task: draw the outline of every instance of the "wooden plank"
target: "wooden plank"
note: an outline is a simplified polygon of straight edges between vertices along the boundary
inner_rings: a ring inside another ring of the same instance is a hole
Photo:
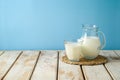
[[[39,51],[24,51],[22,54],[11,69],[5,77],[4,80],[29,80],[30,77],[35,64],[39,54]]]
[[[56,80],[57,68],[57,51],[41,51],[40,58],[39,59],[36,67],[32,77],[31,80]]]
[[[106,68],[107,68],[109,73],[110,73],[114,80],[120,80],[120,57],[119,55],[118,57],[119,53],[119,51],[116,51],[116,52],[118,55],[116,55],[113,51],[103,51],[104,56],[108,57],[109,61],[109,62],[105,64]]]
[[[114,50],[117,55],[120,56],[120,50]],[[120,59],[120,58],[119,57],[119,59]]]
[[[86,80],[112,80],[110,76],[106,70],[103,65],[96,65],[92,66],[82,66],[85,77]]]
[[[18,57],[20,55],[21,51],[5,51],[7,52],[3,52],[5,53],[1,55],[0,58],[0,80],[3,78],[3,77],[7,72],[10,68],[14,62]]]
[[[102,50],[100,54],[101,55],[102,55],[108,58],[109,63],[110,62],[115,60],[115,61],[119,59],[119,56],[114,53],[113,50]]]
[[[112,80],[111,76],[109,74],[104,66],[105,65],[94,65],[92,66],[82,66],[85,77],[86,80]],[[101,55],[105,55],[104,54],[100,52]],[[107,54],[106,53],[106,55],[107,55]]]
[[[0,51],[0,56],[5,52],[1,51]]]
[[[0,55],[2,52],[4,51],[0,51]]]
[[[64,51],[63,51],[59,53],[59,65],[58,76],[58,80],[84,80],[83,77],[81,69],[79,65],[73,65],[67,64],[61,61],[63,55],[64,57],[65,53]]]

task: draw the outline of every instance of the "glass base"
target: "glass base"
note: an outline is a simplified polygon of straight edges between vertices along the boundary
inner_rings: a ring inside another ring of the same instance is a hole
[[[68,59],[69,61],[74,62],[79,62],[81,60],[72,60]]]
[[[86,59],[95,59],[97,57],[83,57]]]

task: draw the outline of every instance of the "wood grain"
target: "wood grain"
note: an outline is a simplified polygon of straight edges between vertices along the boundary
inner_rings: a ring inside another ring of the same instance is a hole
[[[86,80],[112,80],[110,76],[106,70],[103,65],[95,65],[91,66],[82,66],[85,77]]]
[[[0,51],[0,57],[3,53],[3,51]]]
[[[41,51],[40,58],[39,59],[36,67],[32,77],[31,76],[31,80],[56,80],[57,68],[57,51]]]
[[[120,50],[114,50],[114,51],[120,58]]]
[[[4,80],[29,80],[30,77],[33,69],[36,61],[38,57],[39,53],[39,51],[24,51],[22,54],[11,69],[5,77]]]
[[[67,64],[63,62],[62,61],[62,56],[66,55],[65,54],[64,50],[63,52],[62,50],[59,54],[59,65],[58,76],[58,80],[84,80],[83,77],[81,69],[79,65],[73,65]]]
[[[102,50],[100,54],[101,55],[102,55],[108,58],[108,62],[119,60],[120,57],[119,56],[115,54],[113,50]]]
[[[86,80],[112,80],[112,79],[108,72],[107,72],[105,67],[103,66],[105,65],[94,65],[92,66],[82,66],[85,77]],[[104,56],[104,55],[101,51],[100,54]],[[112,56],[114,57],[113,54]],[[106,57],[108,57],[107,55]],[[109,57],[109,59],[110,59],[110,58]]]
[[[4,54],[3,53],[0,57],[0,80],[2,79],[4,75],[5,75],[12,65],[19,55],[20,55],[21,51],[5,51]]]
[[[104,56],[108,57],[109,61],[109,62],[105,64],[105,65],[108,70],[108,71],[113,78],[115,80],[120,80],[120,56],[118,56],[119,54],[120,52],[118,51],[115,52],[118,54],[117,56],[113,51],[107,51],[109,50],[105,51],[102,51],[104,55]]]
[[[59,51],[59,57],[58,55],[58,51],[56,50],[44,50],[42,51],[5,51],[0,51],[0,80],[120,80],[120,50],[102,50],[100,53],[100,55],[107,57],[108,61],[106,64],[98,65],[85,66],[73,65],[67,64],[61,61],[63,56],[65,55],[65,51]]]

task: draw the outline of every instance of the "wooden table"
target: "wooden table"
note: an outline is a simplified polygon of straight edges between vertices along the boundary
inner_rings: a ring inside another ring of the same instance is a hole
[[[109,60],[108,63],[100,65],[84,66],[76,65],[72,65],[64,63],[61,61],[61,57],[63,56],[65,52],[63,51],[47,50],[49,51],[0,51],[0,80],[120,80],[120,50],[116,50],[112,51],[108,50],[101,51],[100,54],[106,56],[108,59]]]

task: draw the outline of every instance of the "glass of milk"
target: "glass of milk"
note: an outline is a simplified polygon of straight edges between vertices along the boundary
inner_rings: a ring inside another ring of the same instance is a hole
[[[78,38],[78,42],[82,43],[81,44],[81,50],[84,57],[84,58],[89,59],[93,59],[97,57],[101,49],[104,48],[106,42],[105,37],[103,33],[104,32],[99,31],[99,29],[100,28],[96,27],[96,25],[83,25],[82,27],[83,33],[82,31],[82,36],[79,40]]]
[[[81,44],[77,42],[69,41],[65,41],[65,49],[67,58],[71,61],[80,61],[80,58],[84,57],[83,56],[81,50]]]

